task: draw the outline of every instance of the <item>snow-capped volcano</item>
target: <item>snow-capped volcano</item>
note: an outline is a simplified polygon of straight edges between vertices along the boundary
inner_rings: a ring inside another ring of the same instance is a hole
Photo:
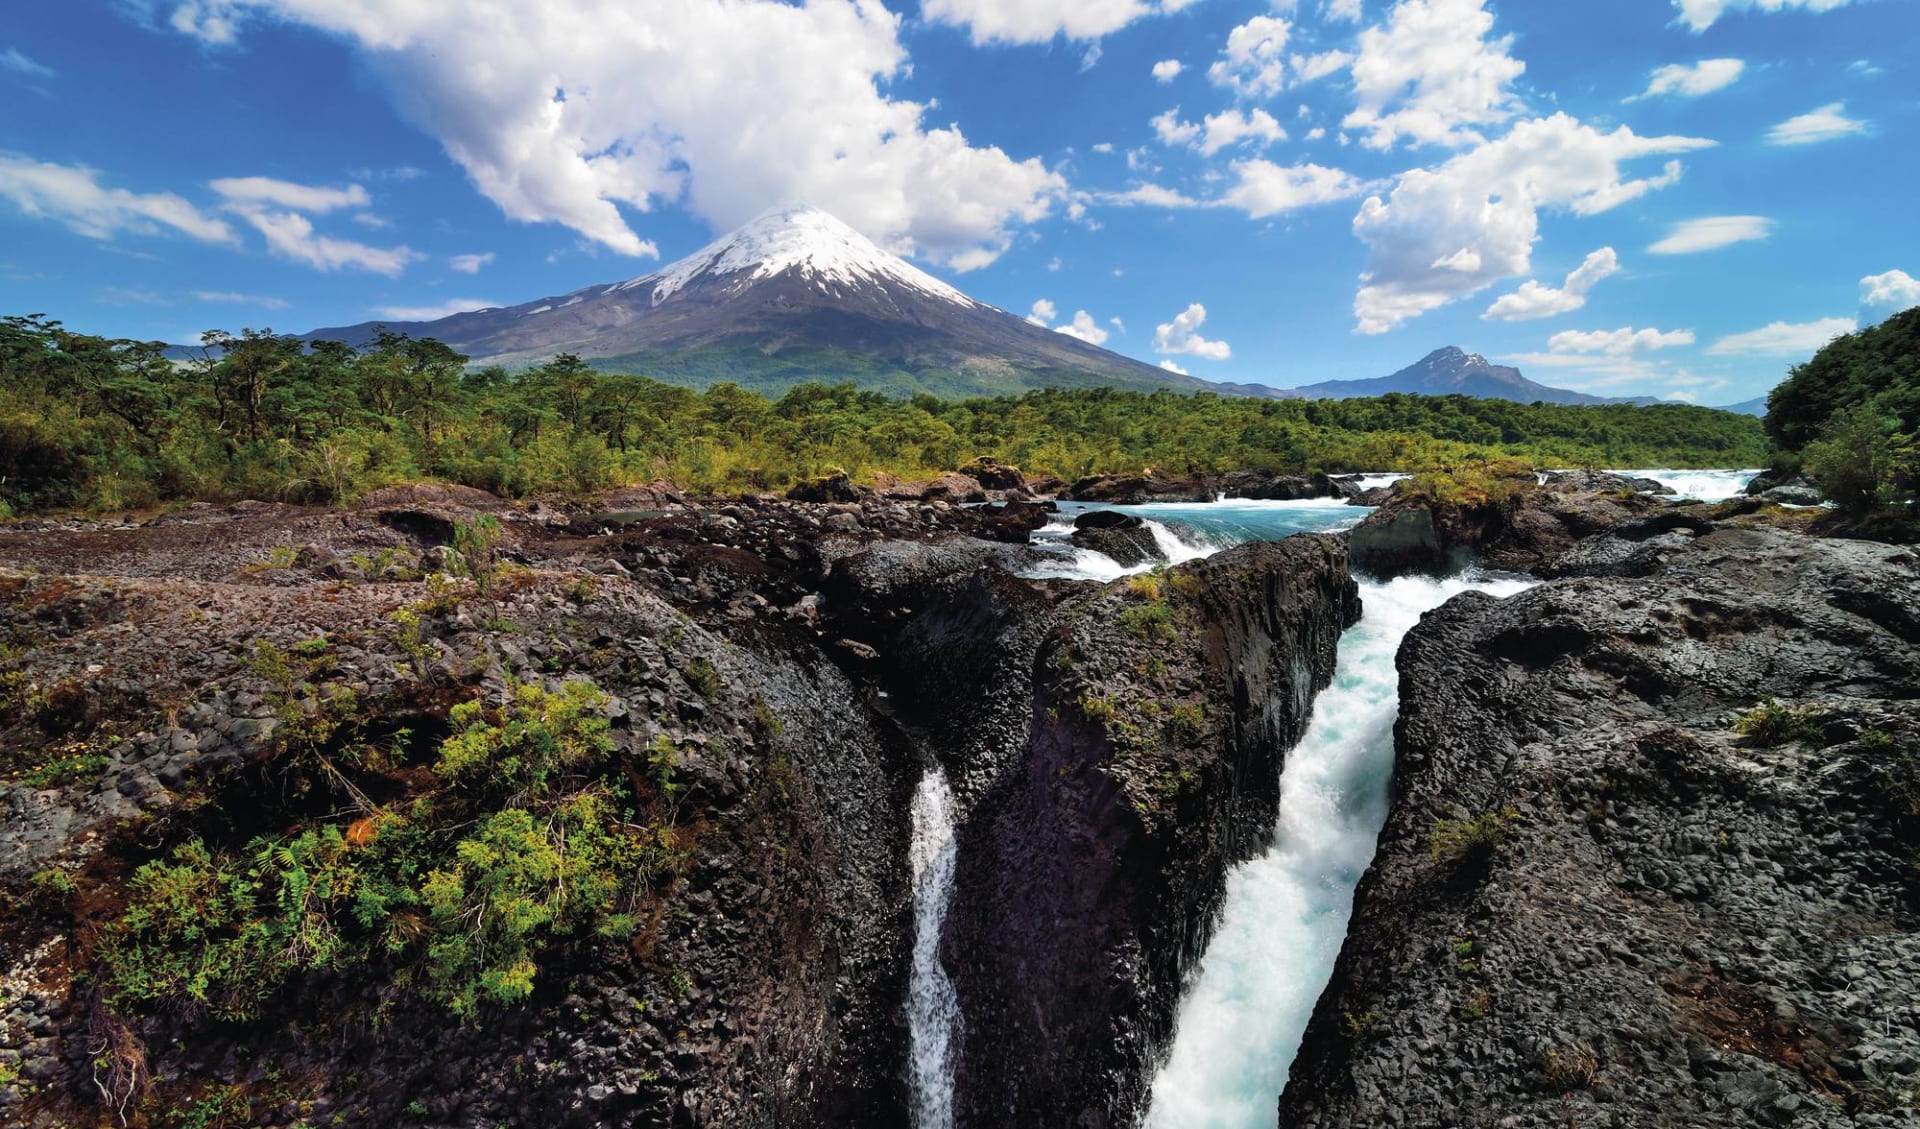
[[[818,209],[802,205],[771,209],[737,230],[664,269],[618,285],[615,290],[649,289],[655,306],[689,286],[705,281],[740,288],[796,270],[824,293],[834,297],[859,287],[897,286],[966,306],[980,305],[967,295],[887,252],[840,220]]]
[[[983,303],[887,251],[846,223],[813,207],[776,207],[676,263],[626,282],[589,286],[569,294],[418,323],[371,323],[305,335],[359,344],[383,328],[441,340],[479,363],[536,364],[564,352],[595,360],[605,372],[627,371],[699,387],[727,379],[773,391],[809,380],[849,381],[898,393],[926,390],[947,394],[1020,392],[1030,388],[1099,385],[1147,389],[1213,387],[1053,331]]]

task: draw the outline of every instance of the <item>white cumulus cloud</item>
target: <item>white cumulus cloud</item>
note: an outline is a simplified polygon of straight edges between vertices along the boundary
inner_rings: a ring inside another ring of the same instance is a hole
[[[1158,136],[1166,144],[1191,146],[1206,156],[1213,156],[1223,149],[1237,144],[1250,143],[1257,148],[1288,139],[1286,131],[1270,113],[1257,107],[1248,112],[1231,109],[1208,115],[1199,124],[1180,120],[1177,107],[1154,118],[1152,123]]]
[[[1364,145],[1385,151],[1404,138],[1416,143],[1454,145],[1477,144],[1484,139],[1477,129],[1510,121],[1521,105],[1509,87],[1525,70],[1525,64],[1511,56],[1512,36],[1489,39],[1495,21],[1484,0],[1400,0],[1383,24],[1362,32],[1352,70],[1356,107],[1342,122],[1346,128],[1361,133]]]
[[[1369,196],[1353,221],[1354,233],[1370,248],[1369,260],[1353,304],[1360,333],[1383,333],[1415,316],[1479,292],[1500,280],[1528,273],[1541,208],[1563,209],[1580,216],[1601,213],[1678,181],[1680,162],[1670,160],[1658,175],[1629,179],[1622,170],[1626,162],[1655,155],[1686,152],[1712,146],[1712,141],[1679,136],[1640,137],[1624,126],[1604,133],[1563,114],[1520,122],[1505,136],[1459,155],[1435,168],[1404,172],[1387,198]]]
[[[1836,337],[1853,332],[1858,326],[1853,318],[1833,317],[1804,323],[1773,322],[1763,328],[1722,337],[1706,350],[1710,355],[1794,356],[1810,355]]]
[[[897,17],[878,0],[813,0],[801,6],[773,0],[489,0],[409,0],[405,3],[339,0],[172,0],[172,26],[216,44],[242,36],[250,19],[285,21],[318,29],[346,41],[380,76],[403,114],[437,139],[485,196],[515,221],[559,223],[621,254],[652,257],[658,249],[631,227],[628,214],[679,203],[718,228],[732,228],[780,201],[806,201],[834,213],[894,250],[966,267],[983,266],[1009,246],[1015,230],[1048,214],[1066,182],[1041,162],[970,144],[957,128],[926,125],[927,106],[882,91],[908,64]],[[1001,13],[1009,37],[1045,7],[1077,33],[1111,22],[1111,12],[1139,7],[1125,0],[1043,5],[954,1],[930,14]]]
[[[98,170],[39,161],[0,150],[0,196],[29,217],[51,219],[88,238],[106,241],[123,232],[150,236],[169,229],[208,243],[234,243],[236,235],[226,222],[204,212],[180,196],[170,193],[141,193],[101,185]]]
[[[930,21],[968,27],[974,44],[1001,43],[1044,43],[1061,34],[1071,39],[1094,39],[1114,32],[1141,18],[1186,7],[1196,0],[1164,0],[1160,4],[1141,0],[921,0],[922,14]]]
[[[1608,331],[1564,331],[1553,335],[1548,342],[1548,349],[1555,353],[1590,354],[1621,356],[1693,344],[1697,338],[1691,330],[1665,331],[1624,327]]]
[[[1769,237],[1774,226],[1774,220],[1759,216],[1713,216],[1684,221],[1672,225],[1665,237],[1648,247],[1650,253],[1664,255],[1689,254],[1713,250],[1741,242],[1763,240]]]
[[[1070,323],[1055,327],[1055,331],[1064,335],[1076,338],[1097,346],[1102,345],[1109,339],[1110,333],[1099,325],[1093,317],[1085,310],[1077,310]]]
[[[1043,298],[1035,301],[1026,319],[1030,323],[1043,328],[1048,328],[1057,317],[1057,308],[1052,301]]]
[[[1778,146],[1810,144],[1866,133],[1868,126],[1867,122],[1845,116],[1845,102],[1835,102],[1777,124],[1767,132],[1767,144]]]
[[[1481,316],[1486,319],[1516,321],[1546,318],[1584,308],[1587,294],[1594,285],[1620,270],[1616,252],[1610,247],[1603,247],[1587,256],[1583,263],[1567,275],[1561,287],[1555,289],[1530,278],[1515,291],[1500,297]]]
[[[1285,88],[1286,48],[1292,27],[1285,18],[1263,15],[1254,17],[1230,31],[1222,57],[1209,68],[1209,76],[1216,84],[1230,88],[1245,98],[1270,97]]]
[[[1920,281],[1900,270],[1891,270],[1880,274],[1863,277],[1860,282],[1861,323],[1875,324],[1889,316],[1920,305]]]
[[[1310,163],[1282,166],[1263,159],[1250,159],[1233,163],[1235,181],[1218,203],[1245,210],[1251,218],[1263,218],[1288,211],[1358,196],[1368,186],[1365,182],[1343,171]]]
[[[1152,74],[1155,79],[1163,84],[1172,82],[1185,68],[1183,63],[1176,59],[1167,59],[1155,63],[1152,68]]]
[[[449,259],[449,267],[454,271],[470,274],[475,274],[495,260],[496,256],[494,252],[455,255]]]
[[[1171,360],[1163,360],[1159,362],[1159,367],[1168,372],[1184,376],[1191,375],[1187,370]]]
[[[1845,6],[1849,0],[1673,0],[1674,6],[1679,12],[1678,20],[1696,32],[1705,30],[1730,11],[1753,10],[1765,12],[1777,12],[1789,9],[1804,9],[1815,12],[1823,12]]]
[[[1169,323],[1157,325],[1155,336],[1155,348],[1157,353],[1178,355],[1185,354],[1216,361],[1230,359],[1231,346],[1223,341],[1206,339],[1198,331],[1207,319],[1207,310],[1199,303],[1192,303]]]
[[[1626,101],[1633,101],[1667,95],[1697,97],[1726,88],[1740,78],[1745,68],[1744,60],[1736,58],[1701,59],[1692,65],[1677,64],[1664,65],[1652,71],[1647,89]]]

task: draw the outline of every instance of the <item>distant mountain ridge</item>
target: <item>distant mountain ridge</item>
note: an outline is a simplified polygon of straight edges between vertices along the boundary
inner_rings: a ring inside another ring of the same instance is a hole
[[[837,218],[812,207],[774,208],[688,256],[648,275],[509,306],[476,310],[429,321],[377,321],[315,330],[302,338],[364,344],[385,330],[438,339],[481,365],[531,366],[571,352],[606,370],[625,371],[698,388],[728,380],[775,396],[808,380],[845,381],[900,397],[926,391],[941,396],[1006,395],[1044,388],[1107,387],[1140,391],[1208,392],[1258,398],[1346,398],[1387,394],[1460,395],[1561,404],[1653,403],[1652,398],[1606,398],[1547,386],[1457,347],[1441,348],[1395,374],[1371,379],[1327,381],[1286,390],[1256,383],[1215,383],[1130,358],[989,305],[887,252]]]
[[[1526,378],[1517,368],[1492,364],[1483,356],[1450,346],[1439,349],[1404,369],[1387,376],[1368,379],[1327,381],[1278,392],[1284,397],[1341,399],[1398,393],[1437,396],[1462,395],[1530,403],[1535,401],[1572,405],[1617,404],[1650,404],[1659,402],[1651,398],[1607,398],[1549,386]]]

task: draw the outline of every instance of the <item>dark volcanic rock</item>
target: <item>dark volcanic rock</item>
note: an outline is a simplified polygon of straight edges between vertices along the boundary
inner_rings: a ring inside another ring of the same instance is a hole
[[[958,474],[973,478],[985,489],[1000,491],[1022,491],[1026,489],[1026,479],[1019,467],[988,457],[981,457],[972,460],[956,469]]]
[[[1065,500],[1125,505],[1155,503],[1212,502],[1216,497],[1213,484],[1203,475],[1175,476],[1156,469],[1135,475],[1092,475],[1077,480],[1059,494]]]
[[[1027,744],[1012,768],[977,800],[961,835],[956,891],[942,948],[964,1016],[956,1120],[967,1125],[1126,1126],[1143,1111],[1147,1066],[1169,1035],[1182,973],[1202,950],[1218,908],[1228,866],[1263,847],[1273,828],[1281,761],[1306,724],[1312,699],[1332,675],[1336,638],[1358,617],[1359,605],[1339,538],[1299,537],[1243,547],[1175,569],[1164,580],[1112,585],[1063,608],[1037,662]]]
[[[1806,491],[1817,494],[1821,491],[1819,482],[1811,476],[1804,473],[1786,474],[1763,472],[1752,479],[1747,485],[1745,493],[1750,496],[1762,496],[1774,490],[1783,488]]]
[[[1550,487],[1569,487],[1578,490],[1604,492],[1641,492],[1664,495],[1676,493],[1672,488],[1654,479],[1593,470],[1547,471],[1544,484]]]
[[[1124,568],[1155,561],[1166,561],[1166,555],[1143,520],[1135,516],[1110,510],[1096,510],[1080,515],[1075,521],[1075,529],[1069,540],[1076,546],[1104,553]]]
[[[1220,475],[1213,485],[1226,497],[1259,500],[1302,500],[1324,498],[1352,498],[1360,492],[1355,483],[1318,473],[1308,476],[1270,474],[1261,472],[1241,471]]]
[[[1287,1127],[1915,1125],[1920,1019],[1911,1002],[1920,977],[1920,829],[1920,574],[1911,551],[1752,529],[1718,529],[1674,548],[1644,576],[1555,581],[1505,601],[1470,593],[1429,615],[1408,637],[1399,657],[1402,697],[1393,806],[1331,985],[1319,1003],[1278,1112]]]
[[[1530,474],[1494,480],[1486,486],[1460,490],[1458,496],[1442,499],[1399,482],[1371,515],[1350,533],[1355,571],[1386,577],[1410,573],[1447,574],[1476,561],[1498,569],[1534,571],[1552,567],[1580,541],[1669,504],[1649,494],[1626,491],[1595,491],[1577,483],[1538,485]]]
[[[819,503],[858,501],[862,495],[860,489],[844,471],[837,471],[797,483],[788,490],[786,497],[793,501]]]

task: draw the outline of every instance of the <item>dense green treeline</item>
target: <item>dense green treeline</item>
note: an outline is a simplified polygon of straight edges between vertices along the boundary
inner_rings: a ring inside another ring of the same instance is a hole
[[[618,484],[664,479],[698,492],[774,489],[832,466],[870,475],[926,476],[985,454],[1060,477],[1154,466],[1180,470],[1411,470],[1495,457],[1516,457],[1551,466],[1733,466],[1764,462],[1769,448],[1757,420],[1682,405],[1570,407],[1451,397],[1390,396],[1348,401],[1270,401],[1218,396],[1078,389],[979,399],[892,398],[851,385],[804,384],[775,400],[724,382],[701,392],[628,375],[601,374],[570,355],[516,375],[499,368],[469,370],[466,359],[438,342],[386,334],[362,349],[256,333],[210,335],[198,360],[169,361],[162,346],[74,334],[41,316],[0,319],[0,502],[10,511],[135,508],[183,499],[267,498],[334,503],[396,480],[443,479],[514,496],[551,491],[583,493]]]
[[[1914,502],[1920,498],[1920,308],[1914,308],[1861,331],[1834,339],[1805,364],[1793,367],[1788,378],[1770,394],[1766,429],[1790,458],[1797,455],[1820,480],[1829,497],[1853,516],[1889,515],[1910,523]]]

